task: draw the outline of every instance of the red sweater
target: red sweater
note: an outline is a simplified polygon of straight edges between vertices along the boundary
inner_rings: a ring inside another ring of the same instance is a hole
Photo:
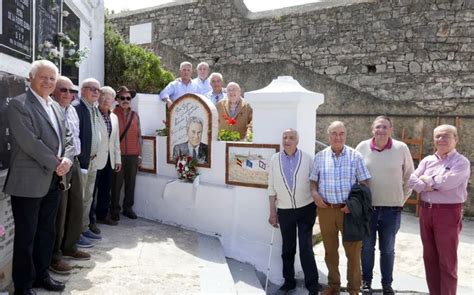
[[[114,109],[114,113],[117,115],[119,124],[119,131],[120,137],[124,131],[126,126],[128,125],[128,121],[131,119],[132,121],[131,125],[123,139],[120,142],[121,155],[137,155],[137,156],[141,154],[141,148],[140,144],[141,140],[141,134],[139,118],[137,113],[133,111],[129,111],[126,117],[122,108],[118,106]],[[130,117],[133,113],[133,118]]]

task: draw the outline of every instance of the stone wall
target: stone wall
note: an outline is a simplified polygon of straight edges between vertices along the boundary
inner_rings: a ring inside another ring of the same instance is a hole
[[[222,72],[226,81],[237,81],[245,91],[262,88],[279,75],[291,75],[307,89],[325,94],[325,102],[318,110],[316,134],[319,140],[326,142],[325,130],[330,121],[337,119],[345,121],[348,126],[348,144],[353,146],[370,135],[370,123],[377,114],[388,114],[395,118],[395,137],[399,137],[404,127],[410,136],[419,136],[423,125],[425,142],[424,154],[432,153],[432,131],[438,122],[454,124],[456,115],[460,118],[460,151],[474,161],[474,103],[474,2],[469,0],[378,0],[337,2],[334,7],[318,4],[309,4],[297,7],[259,13],[250,13],[241,0],[190,0],[110,17],[125,39],[129,40],[129,26],[152,22],[152,44],[144,44],[162,58],[162,64],[175,73],[180,62],[187,59],[195,63],[202,60],[209,62],[212,70]]]

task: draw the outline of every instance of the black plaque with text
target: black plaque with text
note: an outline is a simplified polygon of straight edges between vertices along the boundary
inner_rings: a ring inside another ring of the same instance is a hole
[[[60,18],[62,6],[62,0],[36,0],[36,7],[35,34],[35,56],[37,56],[41,53],[39,51],[40,45],[44,46],[46,42],[49,42],[55,46],[59,48],[59,44],[57,38],[57,34],[60,30]]]
[[[2,16],[2,24],[0,32],[0,51],[7,54],[24,60],[30,62],[32,61],[32,39],[33,33],[32,29],[33,13],[33,9],[32,0],[2,0],[1,12]]]
[[[18,76],[8,73],[0,71],[0,88],[3,91],[0,91],[0,170],[3,170],[9,168],[10,152],[10,147],[9,138],[10,136],[5,112],[7,108],[9,101],[14,97],[21,94],[26,92],[27,81],[26,78]]]

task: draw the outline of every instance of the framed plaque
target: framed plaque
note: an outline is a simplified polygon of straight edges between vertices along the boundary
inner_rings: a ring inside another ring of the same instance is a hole
[[[33,30],[32,26],[33,22],[33,0],[11,1],[2,1],[0,4],[0,11],[1,15],[0,20],[0,51],[9,55],[23,60],[29,62],[31,62],[33,58],[33,52],[32,48],[33,40]]]
[[[268,188],[268,169],[270,160],[273,154],[278,153],[281,145],[274,144],[235,143],[228,142],[226,144],[226,172],[225,183],[227,184],[250,187],[263,188]]]
[[[155,174],[157,173],[156,158],[156,137],[154,136],[142,136],[142,142],[141,151],[142,161],[140,166],[139,167],[139,171],[151,173]]]

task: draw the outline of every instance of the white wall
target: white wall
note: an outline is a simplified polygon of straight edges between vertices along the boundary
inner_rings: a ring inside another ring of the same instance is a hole
[[[181,226],[220,238],[226,256],[252,264],[257,270],[266,273],[273,227],[268,224],[269,205],[266,189],[237,186],[225,184],[225,156],[226,142],[217,141],[213,134],[211,153],[211,168],[198,168],[199,180],[192,184],[179,181],[173,164],[166,164],[166,154],[167,142],[166,137],[157,137],[157,174],[139,173],[137,177],[134,208],[139,216],[150,219]],[[272,81],[271,85],[263,89],[246,93],[245,97],[251,103],[254,110],[254,139],[257,143],[280,144],[282,131],[287,128],[296,128],[300,133],[300,138],[308,138],[301,148],[310,154],[314,154],[315,124],[316,109],[324,100],[324,95],[307,91],[289,76]],[[132,107],[139,112],[144,134],[151,134],[157,129],[162,128],[165,117],[165,104],[159,100],[158,95],[148,95],[138,94],[136,99],[132,100]],[[270,280],[278,284],[282,283],[281,235],[279,229],[275,230],[271,263]],[[298,255],[295,259],[295,268],[297,272],[302,272]]]

